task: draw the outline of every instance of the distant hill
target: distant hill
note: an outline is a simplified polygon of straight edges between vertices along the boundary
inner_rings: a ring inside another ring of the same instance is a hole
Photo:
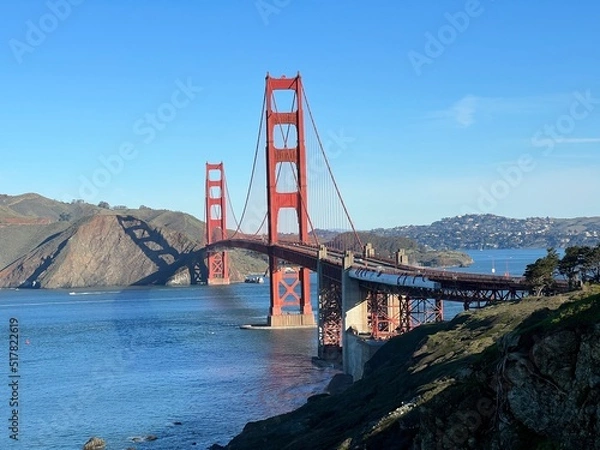
[[[461,252],[448,250],[444,251],[433,250],[422,245],[417,244],[414,240],[404,237],[398,236],[383,236],[374,232],[359,232],[358,235],[363,244],[370,243],[375,250],[376,256],[380,256],[386,258],[393,258],[396,251],[402,249],[404,250],[408,258],[410,264],[436,267],[445,266],[468,266],[474,262],[467,254]],[[335,248],[343,248],[357,252],[363,251],[359,246],[352,232],[339,233],[328,243]]]
[[[23,195],[12,196],[0,194],[0,224],[5,223],[8,218],[13,217],[21,218],[25,221],[32,218],[43,219],[50,221],[71,220],[75,220],[98,213],[102,208],[82,202],[65,203],[49,199],[34,193],[21,194]]]
[[[114,210],[79,202],[65,203],[49,199],[36,194],[25,194],[17,196],[0,195],[0,279],[0,287],[14,287],[31,285],[35,281],[45,287],[123,286],[133,284],[164,283],[175,277],[180,281],[186,279],[176,272],[187,263],[189,253],[197,252],[204,244],[204,223],[185,213],[146,208],[136,209],[121,208]],[[230,254],[230,277],[235,281],[242,281],[248,273],[262,272],[268,267],[264,257],[242,250],[232,250]],[[143,230],[148,235],[143,239],[135,237]]]
[[[593,246],[600,242],[600,217],[586,217],[569,219],[545,218],[536,217],[524,219],[516,219],[486,214],[484,215],[468,215],[446,218],[428,225],[420,226],[402,226],[385,229],[381,228],[372,230],[374,234],[390,237],[403,237],[413,239],[419,244],[438,249],[472,249],[495,248],[534,248],[555,247],[562,248],[575,245],[582,245]]]
[[[103,215],[95,215],[78,221],[62,232],[51,237],[35,249],[15,261],[0,272],[0,287],[30,287],[63,288],[109,286],[126,286],[138,284],[165,283],[174,275],[184,262],[186,255],[200,248],[180,233],[154,229],[144,222],[131,216]]]

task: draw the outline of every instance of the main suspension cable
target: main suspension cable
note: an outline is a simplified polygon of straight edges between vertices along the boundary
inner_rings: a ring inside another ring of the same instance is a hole
[[[355,238],[361,248],[362,248],[362,243],[351,218],[336,181],[326,154],[324,150],[320,136],[316,127],[316,125],[306,94],[303,89],[303,96],[312,125],[316,135],[317,141],[325,162],[327,168],[335,189],[338,197],[341,202],[343,209],[352,229]]]
[[[262,103],[260,118],[258,134],[252,167],[252,171],[246,195],[245,201],[240,220],[237,224],[237,228],[232,236],[232,238],[237,235],[240,230],[243,221],[247,210],[251,193],[252,185],[254,180],[258,156],[259,149],[263,126],[266,101],[266,97],[267,91],[265,86],[263,98],[263,105]],[[258,234],[260,229],[254,234]]]

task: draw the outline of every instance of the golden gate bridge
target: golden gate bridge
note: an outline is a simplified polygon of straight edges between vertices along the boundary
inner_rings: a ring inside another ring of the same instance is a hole
[[[277,328],[317,325],[319,358],[339,360],[356,336],[367,336],[376,340],[384,340],[425,323],[443,321],[443,301],[463,302],[465,309],[501,301],[518,300],[530,294],[530,288],[524,278],[455,272],[408,265],[402,248],[391,257],[376,255],[371,244],[361,242],[336,182],[303,87],[301,76],[275,78],[267,74],[259,129],[249,186],[239,221],[232,210],[223,163],[206,163],[206,247],[207,285],[229,284],[228,249],[239,248],[267,255],[270,284],[270,303],[267,326]],[[318,310],[316,320],[310,303],[310,271],[317,273]],[[349,230],[345,240],[324,241],[319,235],[326,229]],[[234,218],[235,230],[230,232],[227,221],[228,214]],[[567,290],[566,283],[558,282],[557,291]],[[264,181],[259,181],[262,166]],[[309,127],[304,123],[307,112]]]

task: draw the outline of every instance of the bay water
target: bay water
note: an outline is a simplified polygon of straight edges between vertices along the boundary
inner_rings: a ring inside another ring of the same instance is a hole
[[[321,392],[336,372],[332,369],[314,367],[310,358],[318,353],[316,329],[243,331],[239,325],[264,322],[268,311],[268,284],[241,284],[222,287],[155,288],[136,288],[120,290],[0,290],[1,369],[0,374],[0,449],[47,450],[80,449],[92,435],[106,439],[108,449],[203,449],[214,443],[224,444],[242,429],[247,422],[286,412],[304,404],[309,396]],[[12,408],[8,402],[13,397],[9,364],[10,328],[16,323],[18,330],[18,400],[18,407]],[[18,409],[18,441],[10,438],[12,409]],[[157,441],[137,443],[133,441],[151,435],[158,437]]]
[[[266,283],[208,287],[167,288],[163,287],[92,290],[0,290],[0,360],[0,424],[0,449],[47,450],[79,449],[92,435],[106,439],[108,449],[204,449],[214,443],[224,444],[242,429],[247,422],[286,412],[304,404],[309,396],[322,392],[336,370],[329,368],[317,368],[310,361],[317,353],[316,329],[274,330],[242,330],[239,325],[264,322],[268,311],[269,287]],[[465,271],[502,274],[505,269],[519,276],[527,265],[546,253],[544,249],[468,251],[476,262]],[[447,318],[462,310],[461,304],[446,302]],[[159,439],[148,442],[135,442],[151,434]],[[18,349],[14,351],[14,335],[18,335]],[[313,303],[316,298],[313,281]]]
[[[462,251],[470,256],[473,260],[473,264],[467,267],[457,268],[448,268],[447,270],[462,272],[475,273],[490,275],[518,277],[522,276],[527,265],[533,263],[538,259],[546,255],[548,251],[544,248],[523,248],[521,249],[490,249],[480,250],[470,249]],[[462,303],[444,301],[444,316],[447,321],[464,310]],[[557,249],[561,256],[565,250]]]

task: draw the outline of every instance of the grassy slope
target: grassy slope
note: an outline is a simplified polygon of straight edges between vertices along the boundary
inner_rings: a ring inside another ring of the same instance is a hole
[[[47,225],[13,225],[0,228],[0,270],[9,264],[38,246],[54,235],[63,231],[70,226],[70,222],[57,222]]]
[[[426,325],[388,342],[367,365],[365,378],[354,384],[343,394],[315,399],[296,411],[259,422],[248,424],[242,433],[228,445],[227,449],[284,449],[409,448],[419,425],[419,411],[438,411],[432,416],[441,418],[440,422],[466,402],[485,397],[486,383],[477,375],[497,367],[502,342],[513,340],[515,335],[559,328],[584,321],[591,323],[600,323],[600,295],[587,296],[529,299],[513,304],[504,304],[461,314],[449,323]]]
[[[29,217],[48,218],[57,221],[62,213],[70,214],[72,220],[74,220],[97,213],[101,208],[85,203],[65,203],[43,197],[37,194],[30,193],[14,196],[10,196],[0,195],[0,207],[4,206],[4,211],[0,208],[0,220],[4,214],[15,214],[20,216]]]
[[[52,223],[45,225],[8,225],[0,228],[0,270],[4,267],[35,248],[52,236],[68,228],[74,221],[96,213],[101,210],[93,205],[85,204],[68,204],[49,199],[32,193],[15,196],[0,195],[0,223],[4,219],[22,218],[26,219],[37,218],[50,219]],[[62,213],[71,215],[71,222],[60,222],[59,218]]]

